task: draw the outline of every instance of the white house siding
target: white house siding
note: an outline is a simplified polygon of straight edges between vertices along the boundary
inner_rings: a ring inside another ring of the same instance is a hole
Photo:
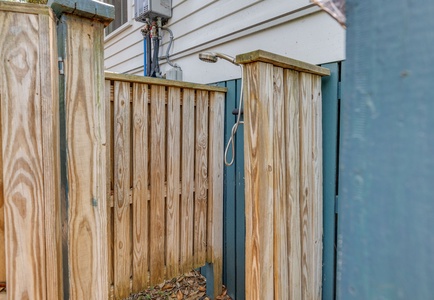
[[[234,56],[238,54],[260,49],[316,64],[344,60],[345,31],[329,16],[307,0],[172,0],[173,16],[166,25],[173,31],[175,39],[171,51],[171,60],[181,66],[184,80],[199,83],[208,83],[232,79],[240,77],[240,69],[227,62],[222,61],[215,64],[209,64],[202,62],[198,59],[198,53],[202,51],[213,51],[220,52]],[[143,75],[143,40],[139,30],[143,23],[132,21],[106,38],[105,47],[105,66],[107,70],[123,73]],[[164,34],[161,55],[166,52],[168,33]],[[163,73],[170,67],[163,60],[160,65]],[[134,12],[133,0],[131,0],[130,15]]]

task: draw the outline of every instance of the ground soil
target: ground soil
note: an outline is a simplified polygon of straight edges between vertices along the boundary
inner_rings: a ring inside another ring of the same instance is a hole
[[[206,279],[198,271],[192,271],[173,279],[147,289],[139,293],[132,295],[124,300],[170,300],[174,299],[179,300],[208,300],[212,299],[206,294]],[[231,300],[231,297],[227,296],[227,289],[223,285],[223,290],[222,295],[218,296],[215,300]]]

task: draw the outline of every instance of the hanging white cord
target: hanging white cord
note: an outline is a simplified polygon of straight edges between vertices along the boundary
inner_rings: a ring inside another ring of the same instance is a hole
[[[226,166],[230,166],[234,163],[235,157],[235,135],[237,131],[240,124],[244,124],[244,121],[240,121],[241,114],[243,101],[243,67],[244,66],[240,65],[241,71],[241,89],[239,102],[237,119],[231,130],[231,134],[225,149],[224,156],[224,162]],[[227,158],[229,147],[231,147],[232,153],[232,157],[229,163],[227,160]]]

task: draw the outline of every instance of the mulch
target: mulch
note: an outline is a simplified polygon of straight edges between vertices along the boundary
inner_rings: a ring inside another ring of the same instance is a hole
[[[206,278],[196,271],[192,271],[170,280],[168,280],[158,285],[149,288],[139,293],[132,295],[124,300],[170,300],[174,299],[179,300],[208,300],[212,299],[206,294]],[[224,285],[222,294],[214,300],[232,300],[231,298],[227,293],[226,287]]]

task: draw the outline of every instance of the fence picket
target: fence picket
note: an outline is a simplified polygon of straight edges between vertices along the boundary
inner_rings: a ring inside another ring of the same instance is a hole
[[[286,183],[286,172],[285,141],[284,126],[285,114],[284,105],[285,101],[284,94],[283,67],[273,67],[273,74],[274,89],[273,98],[274,127],[273,134],[273,157],[274,155],[273,172],[274,179],[273,183],[274,199],[273,247],[274,253],[273,257],[274,261],[274,299],[290,299],[288,293],[288,256],[287,239],[288,233],[286,224],[287,220]]]
[[[165,140],[166,115],[165,107],[166,95],[164,86],[151,85],[151,138],[150,155],[151,159],[150,163],[151,169],[150,173],[151,191],[150,208],[151,206],[150,223],[150,257],[150,284],[156,284],[162,282],[165,277],[165,189]]]
[[[149,195],[148,186],[149,181],[148,174],[148,157],[149,153],[148,142],[148,125],[149,121],[148,106],[149,86],[145,84],[140,84],[134,83],[133,86],[133,150],[133,189],[132,194],[133,224],[133,269],[132,276],[133,292],[138,292],[148,284],[148,243],[149,239],[148,232],[148,223],[149,219],[148,200]]]
[[[209,97],[207,91],[197,91],[196,108],[196,119],[195,156],[195,182],[194,217],[194,259],[195,257],[194,267],[199,267],[205,264],[206,258],[206,246],[207,240],[206,235],[207,213],[208,183],[208,107]]]
[[[167,241],[166,252],[167,278],[171,278],[177,275],[179,271],[179,257],[180,253],[179,249],[180,237],[180,216],[179,212],[180,192],[180,163],[181,123],[180,125],[181,117],[181,88],[170,87],[168,93],[168,117],[167,128],[168,132],[167,149],[167,204],[166,213],[167,217],[166,224],[166,237]]]
[[[288,207],[287,214],[287,232],[291,234],[288,238],[288,281],[291,288],[288,294],[290,299],[302,299],[301,294],[301,239],[300,216],[299,193],[299,159],[300,155],[299,138],[299,92],[299,72],[286,69],[284,70],[285,92],[285,104],[284,108],[285,112],[285,142],[287,151],[286,158],[286,170],[287,174],[286,181],[287,194],[286,199]]]
[[[193,213],[194,170],[194,134],[195,130],[194,117],[194,90],[190,89],[183,89],[182,117],[182,171],[181,175],[182,181],[181,212],[181,237],[180,241],[181,251],[181,270],[188,270],[192,268],[193,264]]]
[[[130,168],[129,170],[130,154],[130,84],[126,82],[115,82],[114,85],[114,178],[114,256],[116,259],[114,265],[115,298],[120,299],[128,297],[130,289],[131,261],[130,212],[129,194],[130,186]]]

